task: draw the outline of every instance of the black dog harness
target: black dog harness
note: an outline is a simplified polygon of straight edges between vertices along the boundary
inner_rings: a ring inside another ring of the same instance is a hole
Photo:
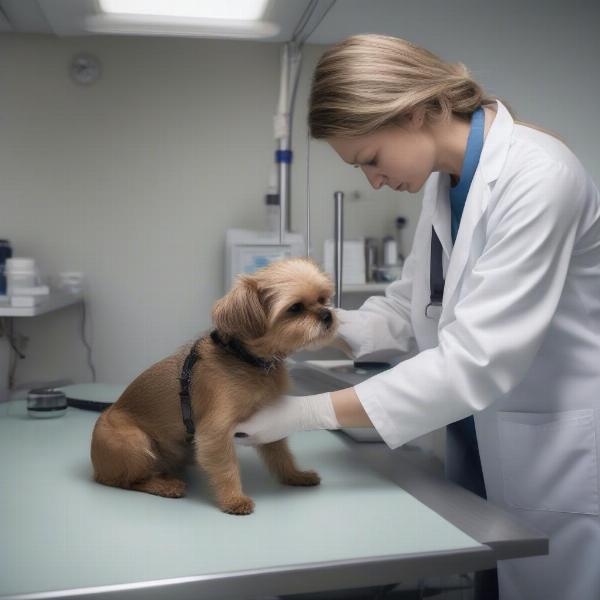
[[[196,350],[199,340],[192,345],[191,350],[186,358],[181,372],[180,383],[181,389],[179,394],[180,398],[182,415],[186,430],[186,440],[189,444],[194,438],[195,428],[192,416],[192,412],[190,398],[190,382],[192,371],[194,365],[200,357]]]
[[[179,380],[180,382],[180,397],[182,417],[186,430],[186,440],[188,443],[193,440],[195,432],[195,428],[192,416],[192,412],[190,396],[190,387],[192,371],[195,364],[201,357],[196,350],[196,348],[200,340],[193,344],[191,349],[184,362]],[[260,368],[267,374],[278,364],[279,360],[276,359],[268,360],[258,357],[249,352],[240,341],[235,338],[231,338],[225,342],[216,329],[210,333],[210,337],[214,344],[219,346],[232,355],[252,366]]]
[[[272,360],[267,360],[256,356],[249,352],[237,338],[231,338],[227,341],[224,341],[219,334],[217,330],[214,330],[209,334],[213,342],[221,347],[229,353],[235,356],[241,360],[253,366],[261,368],[268,374],[278,361],[274,359]]]

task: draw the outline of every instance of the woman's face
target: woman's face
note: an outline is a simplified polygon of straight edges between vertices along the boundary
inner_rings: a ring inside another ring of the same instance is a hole
[[[405,127],[389,127],[363,137],[333,137],[326,140],[345,162],[362,169],[373,188],[378,189],[385,185],[395,190],[415,193],[420,190],[431,173],[438,170],[436,163],[436,147],[430,131],[423,125],[422,120],[415,120],[409,121]]]

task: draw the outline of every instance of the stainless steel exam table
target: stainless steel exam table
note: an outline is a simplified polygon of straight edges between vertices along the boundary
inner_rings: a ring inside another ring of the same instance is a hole
[[[185,499],[170,499],[103,486],[92,481],[89,454],[91,432],[98,413],[70,407],[63,418],[35,420],[26,416],[24,400],[0,404],[0,598],[71,598],[131,600],[222,598],[237,599],[388,584],[424,577],[476,571],[493,567],[498,560],[548,553],[548,539],[514,521],[509,515],[422,467],[419,451],[404,448],[392,451],[383,444],[357,444],[338,432],[317,431],[293,435],[289,442],[301,468],[316,468],[323,480],[317,488],[295,488],[280,485],[271,478],[253,448],[238,448],[244,489],[257,503],[253,515],[240,517],[222,513],[215,507],[203,476],[193,468],[187,472],[188,490]]]

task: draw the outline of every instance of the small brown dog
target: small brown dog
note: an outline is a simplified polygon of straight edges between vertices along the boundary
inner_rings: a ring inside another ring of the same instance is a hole
[[[225,512],[242,515],[253,512],[254,501],[242,491],[233,435],[235,427],[286,392],[289,384],[287,370],[283,359],[291,353],[302,348],[316,348],[332,341],[336,327],[335,315],[328,307],[332,292],[331,280],[310,259],[289,259],[272,263],[254,274],[239,277],[236,285],[212,307],[215,331],[150,367],[134,380],[115,403],[99,416],[92,435],[91,454],[95,480],[103,484],[169,497],[182,497],[185,491],[185,484],[178,475],[185,464],[193,460],[206,472],[219,507]],[[321,480],[316,472],[298,470],[285,439],[260,446],[258,450],[270,470],[284,485],[317,486]],[[191,420],[184,423],[184,400],[180,399],[180,378],[185,365],[189,373]],[[193,350],[199,355],[195,366],[190,368],[186,359]],[[191,444],[191,433],[186,440],[186,428],[196,430]]]

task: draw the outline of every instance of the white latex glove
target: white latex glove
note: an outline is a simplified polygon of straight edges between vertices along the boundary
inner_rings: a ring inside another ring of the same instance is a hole
[[[264,444],[276,441],[286,437],[294,432],[321,429],[336,429],[340,427],[335,414],[330,393],[324,393],[310,396],[283,396],[274,403],[260,410],[245,422],[238,424],[235,430],[235,442],[241,445],[252,446]]]

